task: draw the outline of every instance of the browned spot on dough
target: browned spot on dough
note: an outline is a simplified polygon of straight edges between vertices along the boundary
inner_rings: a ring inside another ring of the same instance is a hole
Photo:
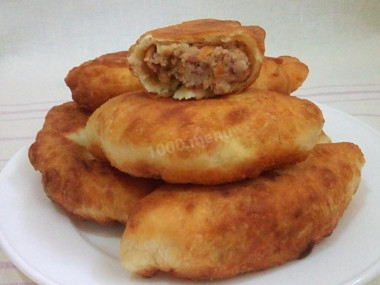
[[[314,247],[315,244],[312,240],[300,253],[298,257],[298,259],[300,259],[304,258],[309,255],[312,251]]]
[[[235,125],[236,124],[243,122],[245,119],[249,114],[248,110],[246,108],[242,107],[238,108],[237,108],[230,112],[226,115],[226,120],[227,124]]]

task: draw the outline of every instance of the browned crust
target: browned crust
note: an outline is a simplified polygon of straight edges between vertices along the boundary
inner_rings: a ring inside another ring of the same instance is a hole
[[[248,89],[243,93],[200,100],[181,101],[168,98],[155,98],[142,91],[119,96],[109,101],[93,113],[86,128],[90,149],[99,153],[100,147],[107,158],[115,167],[132,175],[146,177],[159,177],[170,183],[220,184],[259,175],[262,171],[303,160],[318,140],[324,122],[322,113],[316,105],[309,101],[290,96],[283,96],[279,94]],[[157,154],[158,147],[172,144],[173,148]],[[185,144],[182,148],[177,142]]]
[[[306,161],[267,173],[256,179],[252,179],[241,182],[210,187],[195,185],[164,185],[140,201],[133,210],[121,241],[121,260],[126,268],[144,276],[150,276],[159,271],[164,271],[179,277],[197,280],[229,278],[238,274],[266,269],[298,258],[302,258],[311,252],[313,246],[332,233],[360,184],[361,169],[364,163],[363,154],[356,145],[350,143],[318,144]]]
[[[209,42],[215,39],[227,38],[231,35],[240,34],[244,35],[249,34],[256,39],[260,52],[264,53],[265,49],[265,32],[260,26],[242,26],[240,22],[231,20],[203,19],[198,19],[196,20],[188,21],[178,24],[146,32],[141,38],[146,35],[150,35],[160,41],[184,41],[192,43],[200,43],[204,41]],[[216,44],[220,43],[218,40]]]
[[[86,62],[70,70],[65,79],[66,84],[71,90],[73,100],[79,104],[79,106],[88,110],[93,111],[109,99],[122,93],[134,91],[143,89],[136,77],[132,75],[128,67],[127,58],[128,53],[127,50],[103,55],[95,59]]]
[[[87,111],[81,110],[75,102],[69,102],[55,107],[48,112],[43,128],[37,135],[36,140],[29,149],[29,159],[34,168],[42,173],[42,183],[47,196],[58,205],[65,209],[67,213],[74,217],[94,221],[101,224],[106,224],[117,221],[125,224],[130,210],[137,201],[149,193],[158,185],[156,181],[134,178],[122,173],[111,167],[108,163],[97,160],[88,153],[85,146],[81,146],[66,136],[74,134],[83,129],[87,122],[89,115]]]
[[[255,88],[261,90],[266,90],[280,93],[285,94],[289,94],[297,90],[307,78],[309,71],[308,66],[295,57],[289,56],[280,56],[275,58],[271,57],[265,57],[258,78],[253,83],[250,87]]]

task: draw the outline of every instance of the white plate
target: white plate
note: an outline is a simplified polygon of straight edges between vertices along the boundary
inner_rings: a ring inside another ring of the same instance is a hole
[[[27,157],[27,147],[24,147],[12,158],[2,172],[0,178],[0,237],[1,245],[18,268],[39,284],[146,284],[153,283],[166,284],[191,283],[161,275],[149,279],[145,279],[130,275],[120,264],[118,258],[119,240],[123,230],[121,226],[102,227],[91,223],[72,221],[57,207],[53,205],[43,192],[39,174],[32,169]],[[243,275],[226,281],[216,282],[212,284],[292,284],[364,284],[380,272],[380,134],[360,121],[344,113],[321,105],[326,121],[325,130],[334,141],[350,141],[358,144],[364,152],[367,161],[363,171],[362,183],[357,193],[333,234],[316,246],[309,256],[272,269],[257,273]]]

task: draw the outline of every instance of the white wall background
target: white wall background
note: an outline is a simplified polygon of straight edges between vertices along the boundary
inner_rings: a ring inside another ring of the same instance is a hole
[[[40,98],[52,97],[65,99],[69,95],[63,79],[70,68],[104,53],[127,49],[144,32],[151,29],[191,19],[209,17],[213,18],[238,20],[247,25],[261,25],[267,32],[266,45],[267,55],[272,56],[287,54],[296,56],[309,65],[310,74],[304,86],[315,86],[345,84],[368,84],[380,82],[380,1],[374,0],[302,1],[298,0],[280,1],[254,1],[246,0],[224,1],[199,0],[193,1],[159,1],[155,0],[123,1],[118,0],[98,1],[80,1],[76,0],[56,1],[45,0],[35,1],[26,0],[22,1],[2,0],[0,4],[0,87],[0,100],[6,103],[22,101],[25,96]]]

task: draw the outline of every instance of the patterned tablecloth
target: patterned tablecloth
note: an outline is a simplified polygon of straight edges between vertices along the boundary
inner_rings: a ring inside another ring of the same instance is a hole
[[[257,9],[258,1],[251,1],[249,10],[240,6],[248,1],[230,1],[234,7],[227,1],[220,1],[218,7],[211,9],[210,4],[195,0],[196,5],[191,6],[188,2],[183,2],[184,8],[176,1],[169,1],[161,6],[152,1],[147,1],[152,8],[143,12],[145,5],[138,1],[124,1],[107,1],[106,7],[103,1],[63,1],[59,4],[55,1],[1,1],[0,6],[0,170],[4,168],[10,158],[21,148],[31,144],[43,123],[45,115],[50,108],[71,99],[69,91],[62,80],[70,68],[96,56],[109,52],[126,49],[144,31],[151,28],[181,21],[191,18],[213,17],[218,18],[231,18],[252,24],[259,24],[267,28],[267,51],[272,55],[288,54],[298,56],[310,66],[310,74],[308,79],[295,95],[345,112],[369,125],[380,133],[380,23],[379,19],[380,9],[379,1],[328,1],[318,2],[321,6],[314,9],[303,3],[308,1],[294,1],[293,10],[285,8],[272,1]],[[0,247],[0,285],[33,284],[8,258],[5,252]],[[380,276],[367,284],[380,284]],[[170,18],[162,17],[166,13],[172,13]],[[131,9],[140,14],[131,14]]]

